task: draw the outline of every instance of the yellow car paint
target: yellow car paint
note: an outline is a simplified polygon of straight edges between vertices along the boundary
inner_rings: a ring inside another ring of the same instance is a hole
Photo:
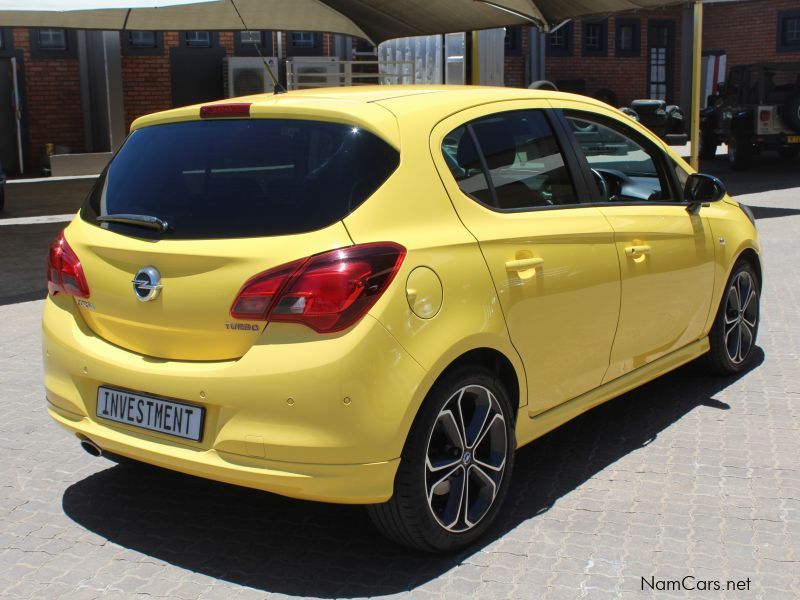
[[[187,473],[301,498],[342,503],[379,503],[392,496],[394,476],[408,432],[428,392],[448,366],[469,352],[488,351],[510,363],[516,380],[517,440],[520,446],[607,399],[645,383],[709,350],[707,337],[732,266],[743,252],[760,253],[755,228],[731,198],[701,207],[696,215],[677,205],[567,207],[511,214],[493,212],[462,194],[441,155],[442,139],[459,124],[496,112],[521,109],[575,108],[611,117],[647,137],[688,173],[691,167],[645,128],[597,101],[574,95],[506,88],[419,86],[391,86],[316,90],[236,99],[251,104],[250,118],[317,119],[370,130],[400,151],[400,167],[374,195],[345,219],[316,232],[276,238],[187,241],[144,241],[111,233],[75,218],[64,234],[83,264],[92,295],[85,303],[60,294],[46,299],[43,320],[44,377],[49,414],[65,428],[109,451]],[[258,330],[226,331],[233,295],[226,288],[274,265],[343,246],[380,241],[402,243],[408,253],[393,283],[362,320],[343,332],[322,335],[295,323],[261,323]],[[96,418],[95,403],[99,384],[200,405],[207,410],[204,437],[197,443]],[[136,268],[155,262],[175,294],[151,305],[140,304],[129,291]],[[439,305],[433,316],[412,310],[410,274],[420,266],[433,272],[442,288],[427,290]],[[131,129],[199,119],[199,105],[137,118]],[[643,260],[625,254],[628,246],[651,246]],[[514,260],[543,259],[539,264],[516,269]],[[225,294],[213,287],[220,277],[226,283]]]

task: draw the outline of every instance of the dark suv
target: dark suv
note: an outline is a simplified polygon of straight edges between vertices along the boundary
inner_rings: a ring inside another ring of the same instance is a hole
[[[783,158],[796,158],[800,152],[800,63],[758,63],[749,65],[731,67],[724,85],[719,83],[717,95],[709,97],[708,106],[701,113],[700,157],[707,159],[714,157],[719,143],[728,143],[728,160],[732,168],[739,170],[748,167],[754,154],[764,150],[777,150]]]

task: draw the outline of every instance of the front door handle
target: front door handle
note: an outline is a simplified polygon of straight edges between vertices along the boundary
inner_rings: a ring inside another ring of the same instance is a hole
[[[648,245],[635,245],[624,248],[626,255],[631,256],[638,256],[643,255],[650,254],[652,248]]]
[[[507,261],[505,264],[507,270],[516,272],[528,270],[544,265],[544,259],[536,257],[534,258],[526,258]]]

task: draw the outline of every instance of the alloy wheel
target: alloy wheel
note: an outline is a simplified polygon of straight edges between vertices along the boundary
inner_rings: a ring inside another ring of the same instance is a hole
[[[465,532],[475,527],[486,515],[493,504],[501,485],[506,463],[508,448],[505,417],[500,404],[492,392],[483,386],[468,385],[455,392],[445,403],[436,419],[428,441],[425,464],[425,487],[429,510],[440,526],[453,533]]]
[[[729,359],[735,364],[740,364],[746,360],[754,345],[758,318],[758,293],[752,277],[747,271],[741,271],[732,281],[727,293],[724,321],[724,342]]]

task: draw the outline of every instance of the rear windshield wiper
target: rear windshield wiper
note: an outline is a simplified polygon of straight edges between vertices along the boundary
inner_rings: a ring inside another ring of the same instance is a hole
[[[167,230],[169,226],[166,221],[154,216],[133,214],[116,214],[112,215],[102,215],[96,217],[96,221],[100,223],[108,222],[109,223],[120,223],[133,226],[138,226],[163,232]]]

